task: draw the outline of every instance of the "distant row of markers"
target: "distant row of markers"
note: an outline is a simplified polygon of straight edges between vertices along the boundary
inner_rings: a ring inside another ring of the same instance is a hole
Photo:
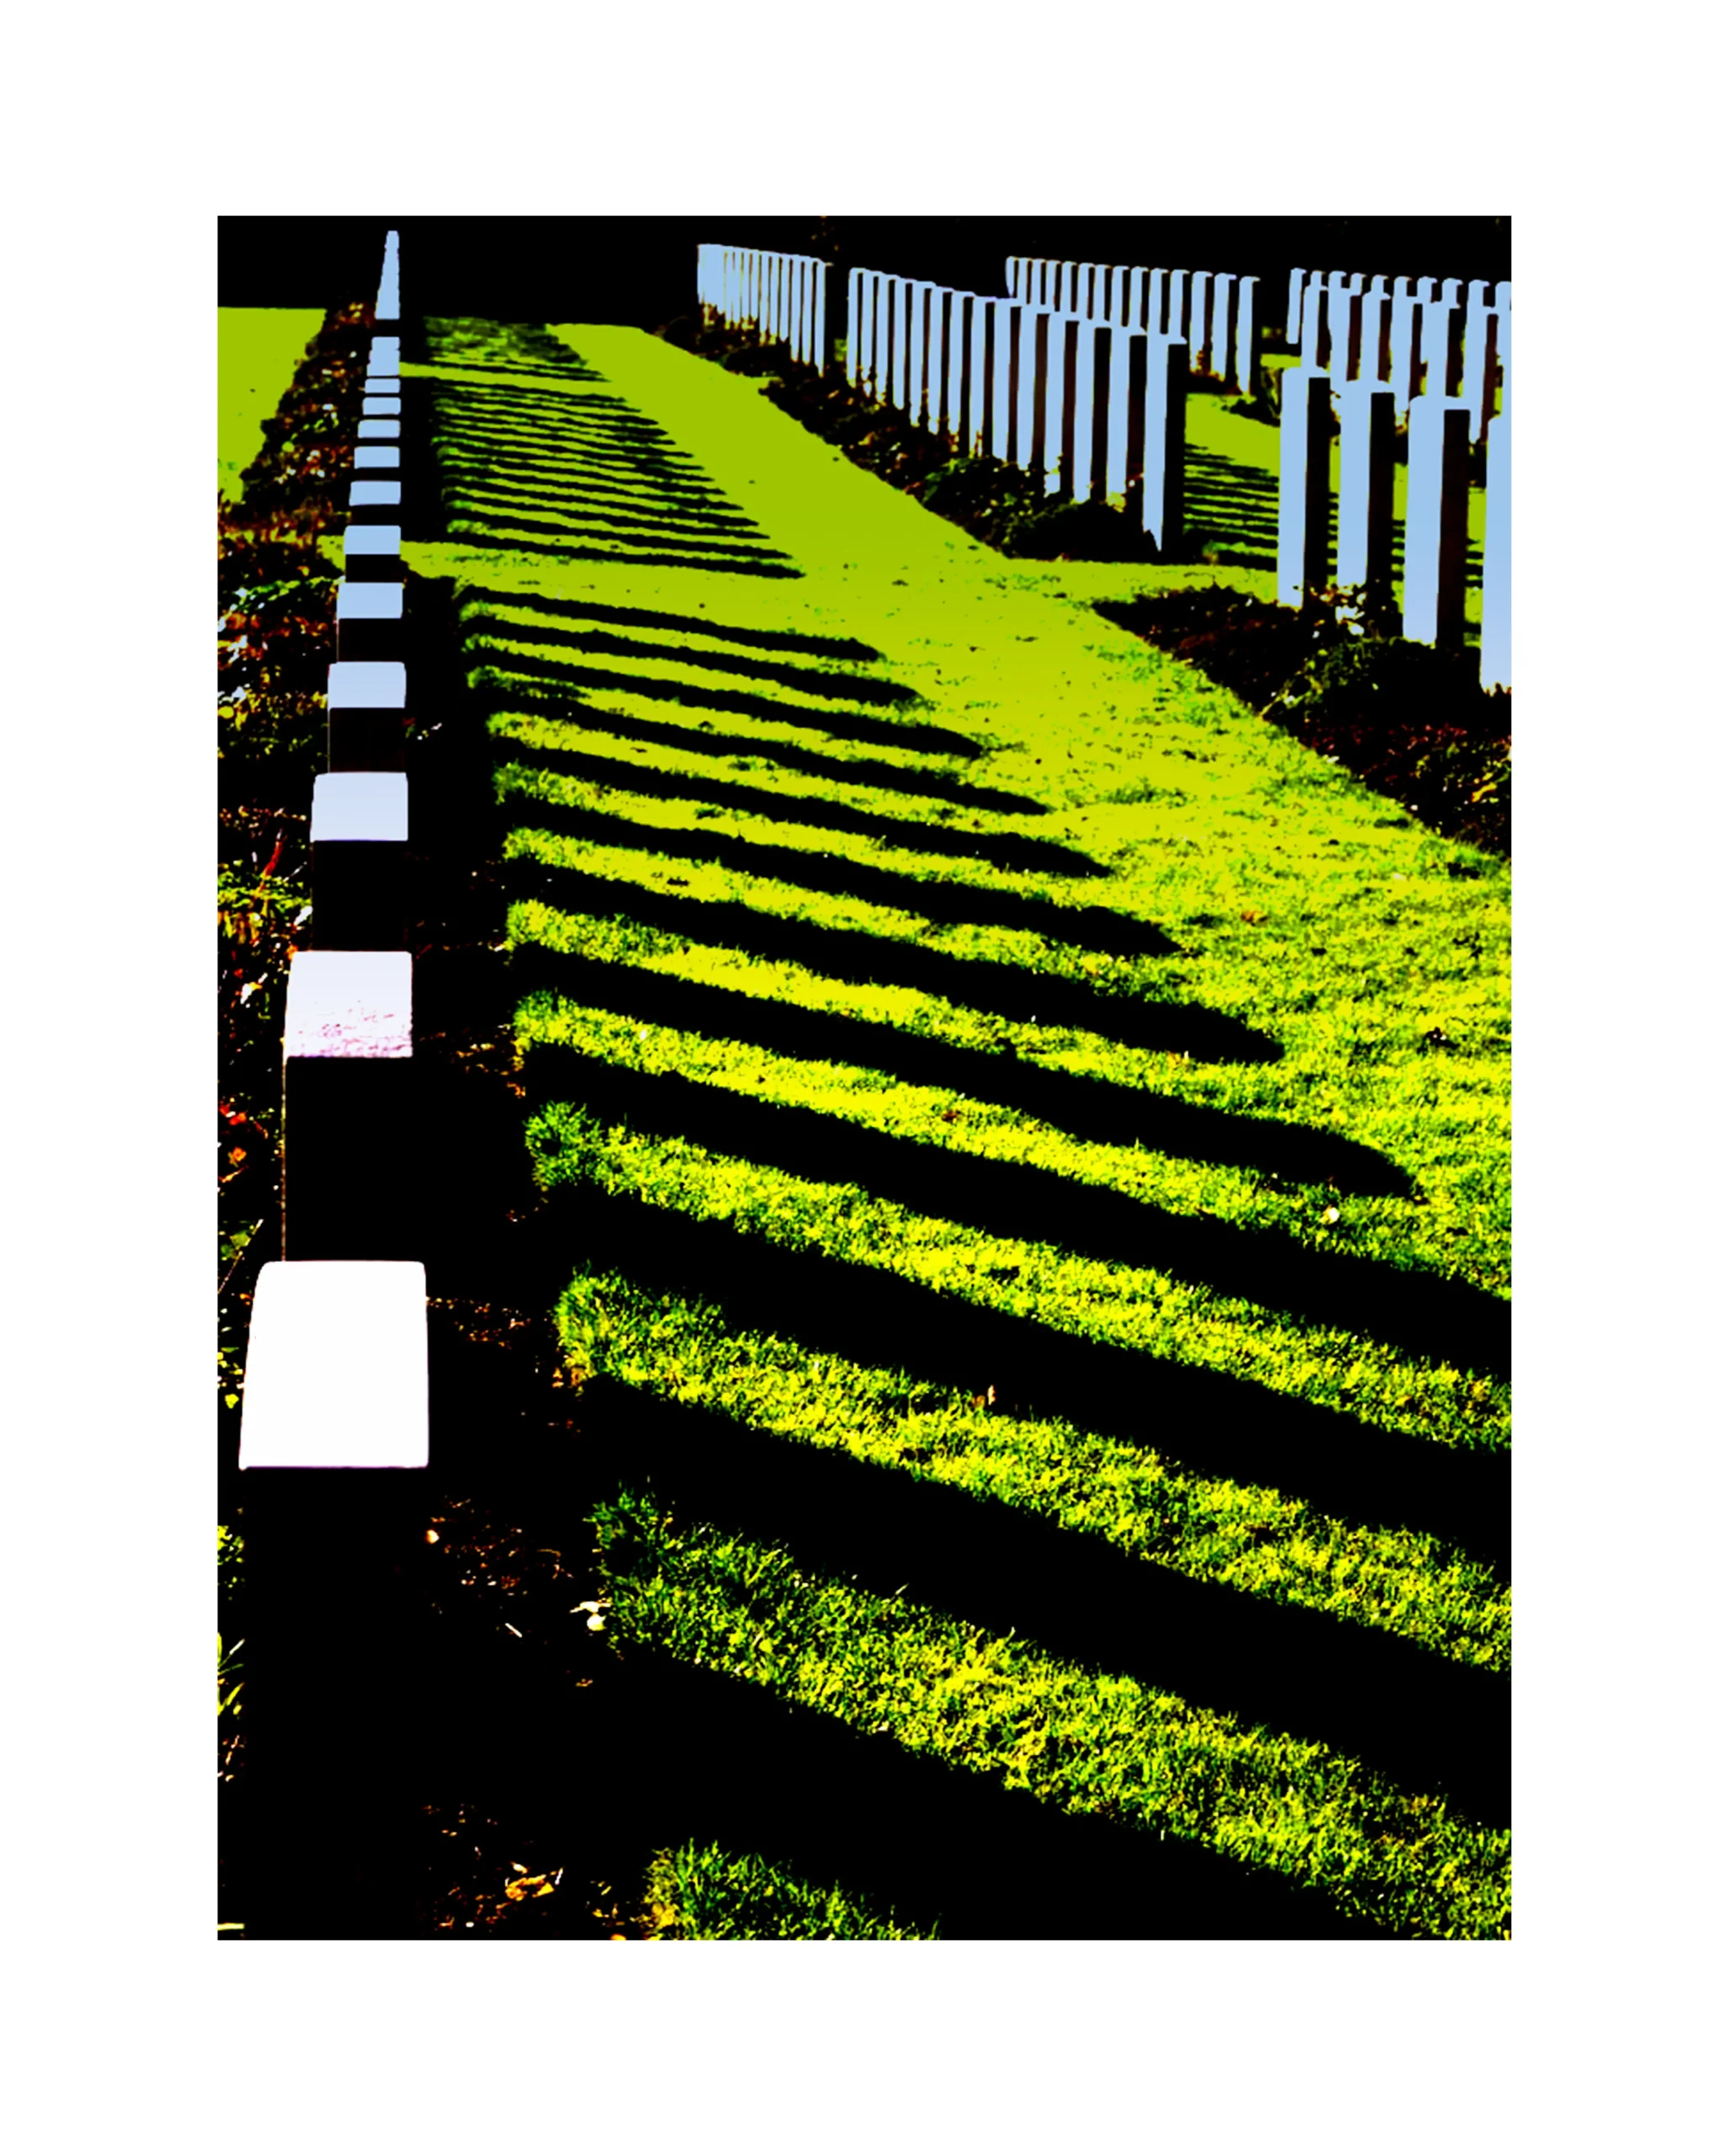
[[[968,455],[992,456],[1039,476],[1050,497],[1119,501],[1164,552],[1178,548],[1186,526],[1185,404],[1189,381],[1204,377],[1254,398],[1263,385],[1257,278],[1223,273],[1010,258],[1005,264],[1008,297],[979,295],[860,267],[849,271],[845,372],[853,387]],[[1453,648],[1465,638],[1469,444],[1489,440],[1481,649],[1484,686],[1509,685],[1509,284],[1295,270],[1289,281],[1288,336],[1299,341],[1300,363],[1282,375],[1277,597],[1297,608],[1327,584],[1361,586],[1386,601],[1392,579],[1396,426],[1408,424],[1408,478],[1403,526],[1402,632],[1410,639]],[[793,359],[823,371],[830,362],[827,265],[818,259],[713,244],[697,250],[697,299],[710,318],[785,342]],[[1341,419],[1341,479],[1331,552],[1330,419]]]

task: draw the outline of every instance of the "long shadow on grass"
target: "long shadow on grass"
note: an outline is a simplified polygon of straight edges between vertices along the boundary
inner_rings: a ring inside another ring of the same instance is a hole
[[[441,490],[451,535],[468,545],[550,552],[563,558],[608,560],[784,576],[800,574],[740,506],[724,497],[659,426],[617,397],[590,387],[579,370],[547,360],[556,386],[536,389],[494,380],[478,385],[433,375],[433,425],[442,460]],[[465,338],[457,330],[432,338],[433,366],[462,363]],[[597,477],[608,507],[598,507],[589,491]]]
[[[1016,1636],[1089,1668],[1117,1673],[1223,1713],[1355,1755],[1413,1790],[1442,1794],[1483,1824],[1508,1821],[1510,1688],[1505,1678],[1452,1661],[1389,1632],[1180,1574],[1015,1507],[825,1449],[796,1445],[713,1411],[665,1402],[628,1386],[591,1381],[581,1401],[584,1439],[608,1476],[649,1486],[680,1514],[788,1548],[801,1566],[936,1609],[1004,1637]]]
[[[495,436],[483,436],[457,426],[444,414],[440,422],[440,445],[452,484],[494,490],[495,498],[531,513],[536,509],[565,514],[574,499],[596,514],[621,506],[671,529],[745,533],[756,527],[718,490],[654,470],[647,474],[654,495],[651,506],[643,506],[638,493],[644,476],[638,459],[536,453],[526,446],[510,451]]]
[[[449,537],[467,550],[494,552],[517,558],[525,552],[565,562],[595,563],[638,568],[696,568],[719,573],[782,579],[801,577],[802,572],[781,557],[775,560],[759,554],[726,554],[716,549],[709,553],[657,552],[621,542],[615,547],[588,546],[531,534],[509,519],[492,519],[483,526],[458,513],[448,518]]]
[[[464,483],[457,471],[446,479],[446,496],[452,515],[478,515],[494,523],[555,539],[579,536],[681,545],[703,552],[711,549],[750,552],[748,525],[715,517],[675,517],[595,499],[590,484],[579,483],[580,506],[578,514],[559,505],[556,498],[542,494],[527,498],[519,491],[499,485],[489,472],[482,486]]]
[[[852,897],[933,923],[983,926],[1029,932],[1053,942],[1126,958],[1170,955],[1178,948],[1155,926],[1099,907],[1060,905],[1049,899],[999,891],[974,883],[898,873],[832,855],[761,843],[690,827],[669,830],[597,810],[575,808],[511,791],[505,799],[518,831],[539,830],[588,841],[596,846],[653,853],[675,860],[713,862],[736,872],[814,891]],[[1191,1027],[1211,1043],[1189,1051],[1220,1059],[1270,1062],[1281,1057],[1281,1046],[1238,1022],[1188,1008]],[[1115,1023],[1151,1028],[1127,1033],[1105,1027],[1114,1038],[1152,1046],[1186,1047],[1184,1038],[1168,1039],[1164,1015],[1146,1016],[1122,1013]],[[534,876],[521,876],[521,893],[564,903],[555,893],[562,870],[537,862]]]
[[[477,624],[482,636],[544,645],[562,645],[603,656],[676,664],[724,675],[736,675],[781,687],[846,702],[895,705],[921,701],[915,691],[889,680],[853,673],[841,675],[825,670],[689,647],[686,642],[649,641],[645,637],[621,637],[600,629],[569,628],[544,618],[522,623],[503,619],[493,606],[471,605],[464,610],[464,622],[470,638]],[[518,597],[508,602],[518,611],[539,610],[531,597]],[[715,628],[706,632],[717,638],[724,632]]]
[[[507,863],[504,872],[512,897],[554,899],[559,909],[649,926],[686,941],[788,962],[827,977],[867,985],[911,987],[970,1009],[1007,1018],[1085,1031],[1125,1045],[1217,1060],[1272,1060],[1275,1044],[1200,1006],[1111,995],[1087,985],[1008,964],[953,957],[907,941],[820,926],[735,902],[686,899],[570,868],[547,867],[534,859]],[[523,995],[536,987],[558,988],[559,974],[551,953],[528,944],[515,953],[513,973]],[[1155,956],[1177,948],[1146,925],[1145,935],[1159,937]]]
[[[530,980],[577,1003],[712,1039],[747,1042],[793,1058],[880,1070],[911,1084],[1022,1110],[1081,1139],[1122,1145],[1140,1144],[1175,1155],[1248,1167],[1267,1175],[1377,1195],[1411,1196],[1413,1187],[1405,1172],[1375,1150],[1333,1134],[1185,1102],[1093,1076],[1039,1068],[1010,1047],[996,1053],[961,1047],[885,1023],[814,1011],[609,962],[582,958],[537,946],[517,947],[511,971],[525,990]]]
[[[617,400],[585,392],[554,397],[499,390],[445,391],[440,440],[455,461],[489,471],[495,460],[505,460],[505,483],[520,485],[536,466],[560,490],[597,478],[637,495],[649,513],[674,514],[681,504],[720,511],[733,523],[752,523],[740,504],[733,501],[651,420],[630,421]]]
[[[1186,462],[1186,518],[1188,524],[1240,540],[1254,551],[1235,557],[1243,565],[1274,568],[1278,531],[1279,489],[1277,480],[1223,455],[1188,447]]]
[[[621,459],[510,456],[481,440],[470,442],[444,419],[440,427],[440,446],[451,485],[472,494],[481,489],[499,512],[526,520],[538,515],[565,519],[576,513],[610,525],[622,520],[679,536],[745,539],[757,528],[717,490],[686,484],[654,471],[644,478],[654,495],[650,504],[642,500],[643,472]]]
[[[661,1293],[714,1305],[734,1330],[762,1331],[979,1397],[993,1391],[1001,1413],[1067,1421],[1100,1437],[1153,1448],[1167,1464],[1201,1475],[1284,1492],[1340,1520],[1432,1534],[1509,1577],[1510,1464],[1506,1452],[1467,1451],[1399,1434],[1339,1411],[1300,1401],[1247,1380],[1093,1339],[921,1286],[879,1268],[832,1259],[809,1247],[787,1247],[732,1227],[585,1186],[558,1187],[516,1246],[534,1270],[521,1290],[548,1308],[567,1283],[573,1256],[580,1251]]]
[[[525,370],[550,376],[553,381],[600,383],[607,378],[538,323],[433,317],[423,324],[428,355],[435,364],[458,366],[467,371],[514,378]],[[509,347],[505,356],[496,356],[500,343]]]
[[[1048,814],[1044,807],[1027,797],[970,783],[936,771],[920,771],[868,759],[831,756],[798,744],[745,734],[718,732],[708,720],[691,727],[561,702],[536,693],[524,701],[558,709],[581,725],[624,741],[638,741],[688,755],[754,764],[767,763],[830,782],[940,801],[976,812],[1034,816]]]
[[[813,1110],[761,1102],[675,1075],[625,1070],[563,1046],[537,1046],[526,1061],[525,1082],[531,1105],[574,1101],[601,1118],[820,1182],[855,1182],[879,1198],[1005,1239],[1038,1241],[1103,1262],[1159,1270],[1190,1283],[1466,1369],[1502,1374],[1509,1366],[1509,1305],[1466,1283],[1348,1255],[1315,1252],[1279,1232],[1183,1214],[1046,1171],[883,1134]]]
[[[687,1666],[661,1652],[633,1646],[580,1694],[536,1684],[527,1659],[492,1647],[464,1671],[457,1711],[441,1686],[422,1711],[426,1788],[452,1790],[534,1821],[549,1836],[560,1814],[570,1865],[620,1883],[643,1876],[651,1852],[692,1842],[757,1853],[812,1881],[830,1881],[948,1938],[1334,1938],[1385,1935],[1361,1919],[1344,1917],[1322,1892],[1145,1827],[1064,1812],[986,1774],[948,1764],[731,1676]],[[557,1748],[556,1731],[579,1731],[579,1759]],[[558,1524],[578,1534],[578,1515]]]
[[[866,664],[881,662],[882,654],[858,638],[827,637],[787,631],[767,631],[715,622],[703,614],[685,615],[552,595],[538,591],[469,584],[462,586],[462,603],[490,602],[516,607],[531,606],[536,613],[605,622],[643,630],[660,630],[673,635],[687,632],[732,643],[744,648],[804,654],[814,657]]]
[[[628,693],[646,699],[805,728],[838,739],[848,739],[921,754],[973,758],[985,753],[981,744],[970,736],[922,720],[891,718],[755,695],[746,691],[585,667],[553,659],[530,658],[511,652],[499,654],[501,667],[524,683],[533,684],[547,701],[561,690],[565,702],[579,690]],[[469,640],[468,650],[480,658],[492,640],[482,636]]]
[[[564,1064],[578,1066],[577,1095],[607,1117],[817,1180],[855,1182],[878,1196],[1006,1238],[1035,1241],[1109,1263],[1146,1267],[1311,1322],[1365,1335],[1415,1356],[1499,1374],[1509,1369],[1509,1305],[1466,1283],[1345,1254],[1317,1253],[1277,1231],[1182,1214],[1042,1169],[985,1158],[874,1131],[814,1110],[764,1102],[676,1075],[628,1072],[560,1049],[537,1049],[527,1064],[529,1102],[563,1098]]]
[[[1188,448],[1185,509],[1188,523],[1242,542],[1248,551],[1235,552],[1227,558],[1240,566],[1275,568],[1279,516],[1279,481],[1252,467],[1242,465],[1222,453]],[[1402,574],[1405,533],[1403,522],[1395,520],[1391,536],[1391,570],[1397,578]],[[1470,582],[1477,583],[1483,559],[1477,544],[1469,542],[1466,569]],[[1332,556],[1338,526],[1338,505],[1332,498],[1328,514],[1328,538]]]
[[[976,862],[1010,873],[1092,879],[1104,878],[1110,872],[1088,857],[1055,841],[1006,833],[949,828],[926,818],[915,821],[876,814],[820,798],[697,773],[665,771],[652,765],[518,740],[505,732],[499,739],[512,750],[509,761],[580,779],[598,787],[653,799],[702,802],[734,815],[766,818],[777,825],[854,835],[895,851],[932,856],[944,861]],[[558,703],[558,716],[604,732],[605,714]],[[772,762],[771,744],[755,744],[760,761]],[[508,691],[496,690],[499,702],[507,709]]]

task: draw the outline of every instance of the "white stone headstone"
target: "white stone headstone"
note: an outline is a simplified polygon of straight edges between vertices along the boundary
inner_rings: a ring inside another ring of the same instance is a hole
[[[1239,278],[1232,363],[1231,382],[1243,398],[1256,399],[1261,386],[1257,310],[1259,279],[1254,275]]]
[[[1188,339],[1194,374],[1203,374],[1209,371],[1211,341],[1210,311],[1211,296],[1211,272],[1194,272],[1191,280]]]
[[[1466,316],[1461,396],[1469,407],[1471,430],[1474,440],[1480,440],[1488,427],[1488,386],[1496,377],[1498,314],[1482,297],[1486,286],[1477,283],[1470,288],[1470,300]]]
[[[1374,289],[1358,296],[1359,318],[1359,361],[1356,377],[1365,382],[1389,382],[1389,337],[1391,303],[1386,295]]]
[[[1125,321],[1131,328],[1142,330],[1146,326],[1146,292],[1149,281],[1149,271],[1142,266],[1135,266],[1130,270]]]
[[[1018,407],[1016,428],[1016,464],[1028,474],[1042,469],[1044,448],[1043,429],[1046,403],[1046,383],[1049,364],[1049,313],[1045,308],[1027,310],[1021,334]]]
[[[1170,270],[1167,273],[1167,335],[1171,339],[1188,344],[1189,355],[1188,296],[1188,273],[1183,270]]]
[[[1232,380],[1234,373],[1234,346],[1238,298],[1237,280],[1233,273],[1215,273],[1211,280],[1210,349],[1207,356],[1208,374],[1226,382]]]
[[[1511,428],[1507,409],[1493,425],[1487,446],[1481,653],[1481,686],[1487,689],[1511,686]]]
[[[1129,451],[1135,445],[1139,470],[1142,470],[1141,417],[1135,422],[1131,398],[1135,375],[1134,351],[1142,355],[1146,349],[1144,333],[1114,327],[1110,344],[1108,385],[1107,457],[1103,493],[1112,502],[1124,501],[1129,485]]]
[[[970,328],[970,349],[967,370],[969,390],[966,452],[975,456],[991,452],[991,396],[994,344],[994,301],[978,295],[973,300]]]
[[[1409,289],[1398,291],[1391,304],[1389,338],[1389,382],[1396,398],[1398,417],[1405,418],[1415,389],[1421,361],[1419,333],[1422,304],[1412,293],[1412,280],[1402,280]]]
[[[935,286],[930,291],[927,371],[928,382],[927,423],[929,431],[941,437],[950,431],[948,416],[948,323],[953,295],[950,289]]]
[[[1413,398],[1410,410],[1403,571],[1403,635],[1407,639],[1445,647],[1460,646],[1464,636],[1468,478],[1469,420],[1466,403],[1459,398],[1429,392]]]
[[[1279,495],[1277,595],[1280,605],[1303,609],[1311,593],[1327,584],[1329,511],[1331,498],[1329,436],[1332,382],[1327,372],[1300,365],[1283,372],[1279,438]],[[1305,298],[1308,310],[1312,306],[1316,291],[1309,284]]]
[[[994,362],[991,393],[991,454],[1002,462],[1010,461],[1015,429],[1014,392],[1017,369],[1017,334],[1022,310],[1012,302],[996,300],[990,302],[994,325]]]
[[[1152,338],[1148,339],[1146,378],[1144,431],[1143,528],[1165,554],[1178,545],[1184,526],[1185,464],[1185,409],[1190,368],[1190,350],[1183,339]]]
[[[1459,398],[1462,387],[1465,318],[1463,308],[1449,301],[1424,305],[1420,329],[1421,352],[1425,368],[1424,392]]]
[[[1106,323],[1093,318],[1085,320],[1081,331],[1077,408],[1074,433],[1074,498],[1081,501],[1094,499],[1103,489],[1098,467],[1106,459],[1112,331]]]
[[[909,286],[909,320],[907,416],[913,426],[922,426],[926,410],[926,376],[927,346],[927,305],[929,287],[919,280]]]
[[[953,292],[948,323],[948,354],[947,430],[959,455],[969,454],[971,391],[970,361],[975,295],[967,292]]]
[[[1300,367],[1307,373],[1328,371],[1332,341],[1330,332],[1330,288],[1316,273],[1307,283],[1303,302]]]
[[[1340,473],[1336,580],[1340,586],[1365,586],[1375,598],[1386,599],[1391,590],[1395,466],[1395,398],[1391,388],[1364,376],[1341,387]]]
[[[1063,493],[1071,483],[1074,400],[1078,366],[1078,317],[1065,310],[1051,312],[1043,424],[1044,492],[1051,495]]]

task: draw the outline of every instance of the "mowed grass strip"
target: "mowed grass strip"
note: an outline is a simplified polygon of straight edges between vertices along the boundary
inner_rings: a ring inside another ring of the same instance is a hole
[[[467,647],[495,736],[530,1139],[548,1197],[572,1194],[602,1254],[574,1271],[560,1315],[575,1370],[673,1412],[709,1413],[771,1479],[772,1449],[886,1476],[912,1506],[961,1494],[1154,1574],[1412,1647],[1472,1678],[1508,1668],[1509,1600],[1500,1561],[1508,1392],[1502,1369],[1336,1301],[1322,1315],[1060,1232],[1058,1206],[996,1203],[1009,1189],[1065,1193],[1075,1223],[1106,1201],[1269,1251],[1296,1287],[1363,1265],[1384,1309],[1439,1290],[1499,1303],[1507,1289],[1508,879],[1491,860],[1437,840],[1188,672],[988,556],[820,456],[734,379],[604,332],[596,341],[654,417],[800,572],[782,585],[634,562],[576,571],[553,553],[462,562]],[[798,1562],[796,1534],[666,1508],[625,1469],[617,1502],[600,1515],[618,1636],[733,1674],[1078,1811],[1129,1820],[1319,1885],[1347,1911],[1418,1935],[1499,1937],[1508,1927],[1507,1838],[1350,1750],[1231,1716],[1226,1694],[1191,1699],[969,1621],[927,1593],[915,1608]],[[1066,851],[1030,867],[928,843],[936,830],[965,843],[1032,834]],[[913,800],[918,774],[993,798]],[[966,1189],[991,1203],[956,1217],[944,1201]],[[745,1927],[753,1887],[717,1922]],[[612,1234],[644,1262],[604,1261]],[[722,758],[686,737],[729,735]]]
[[[1015,1180],[1028,1201],[1036,1187],[1055,1205],[1048,1177],[1098,1193],[1089,1213],[1071,1192],[1074,1241],[1087,1231],[1123,1257],[1135,1235],[1131,1216],[1101,1198],[1108,1193],[1179,1220],[1240,1228],[1232,1239],[1194,1228],[1190,1262],[1209,1248],[1218,1262],[1321,1294],[1326,1274],[1352,1280],[1363,1263],[1387,1302],[1444,1290],[1442,1259],[1409,1265],[1404,1222],[1422,1210],[1416,1187],[1391,1156],[1247,1106],[1186,1101],[1159,1085],[1170,1058],[1089,1032],[1007,1019],[905,986],[839,980],[726,945],[686,944],[633,922],[567,915],[528,901],[511,910],[510,936],[518,962],[547,985],[521,1011],[522,1043],[557,1042],[606,1054],[612,1033],[632,1067],[676,1071],[724,1091],[814,1113],[946,1154],[1037,1171]],[[584,1008],[641,1022],[589,1041]],[[1359,1329],[1371,1331],[1370,1298],[1361,1299]],[[1489,1320],[1491,1300],[1473,1298],[1472,1312]]]
[[[1510,1662],[1510,1593],[1492,1572],[1427,1534],[1335,1519],[1284,1492],[1185,1472],[1155,1448],[1097,1435],[1063,1417],[1008,1412],[1003,1404],[893,1364],[893,1342],[879,1342],[880,1362],[870,1364],[729,1320],[718,1304],[695,1300],[598,1267],[575,1276],[558,1306],[559,1333],[576,1380],[602,1375],[663,1400],[700,1406],[788,1443],[829,1448],[908,1476],[1017,1507],[1183,1574],[1386,1630],[1452,1658],[1503,1674]]]
[[[648,1936],[662,1940],[826,1940],[905,1941],[939,1938],[938,1926],[916,1927],[845,1891],[841,1884],[817,1885],[773,1866],[752,1853],[730,1851],[716,1844],[687,1843],[656,1854],[648,1873],[645,1915]]]
[[[649,1492],[628,1488],[596,1510],[595,1527],[615,1599],[612,1627],[620,1642],[657,1649],[868,1729],[890,1731],[905,1748],[967,1769],[1060,1809],[1156,1831],[1324,1891],[1340,1910],[1393,1933],[1419,1937],[1489,1939],[1508,1935],[1510,1878],[1508,1831],[1477,1826],[1435,1796],[1402,1790],[1347,1755],[1239,1721],[1133,1679],[1076,1665],[924,1607],[802,1572],[791,1551],[673,1517]],[[1072,1885],[1103,1896],[1106,1880]]]

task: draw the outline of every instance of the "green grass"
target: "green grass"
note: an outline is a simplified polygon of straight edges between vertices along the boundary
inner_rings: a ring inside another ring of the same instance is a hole
[[[920,1929],[900,1921],[891,1912],[883,1914],[836,1885],[818,1886],[795,1877],[750,1854],[732,1854],[716,1845],[690,1844],[659,1854],[648,1876],[649,1936],[662,1940],[900,1940],[938,1937],[937,1928]]]
[[[1034,1518],[1084,1549],[1404,1641],[1478,1671],[1508,1671],[1510,1594],[1490,1565],[1430,1524],[1279,1474],[1217,1471],[1228,1432],[1090,1427],[1084,1397],[1017,1399],[934,1374],[917,1340],[820,1341],[733,1296],[687,1253],[717,1235],[741,1280],[756,1253],[807,1257],[866,1296],[889,1283],[1135,1365],[1247,1386],[1256,1419],[1321,1408],[1439,1462],[1508,1447],[1508,1381],[1462,1337],[1394,1317],[1448,1293],[1508,1294],[1509,921],[1505,865],[1445,841],[1081,601],[1192,574],[1017,563],[993,556],[773,412],[756,386],[628,330],[558,332],[599,378],[563,374],[483,326],[435,326],[430,366],[451,525],[447,542],[408,547],[414,569],[457,579],[467,664],[490,715],[506,838],[527,1137],[545,1190],[575,1199],[559,1324],[572,1373],[644,1401],[698,1406],[750,1442],[827,1454]],[[616,1640],[660,1648],[1079,1813],[1095,1812],[1321,1886],[1342,1912],[1420,1935],[1499,1937],[1508,1930],[1507,1833],[1310,1737],[1241,1721],[1226,1697],[1183,1700],[1112,1667],[1106,1641],[1077,1660],[826,1574],[777,1535],[686,1514],[628,1478],[597,1516]],[[668,1936],[851,1935],[838,1903],[746,1848],[662,1853],[654,1877]],[[641,1260],[577,1241],[582,1203],[643,1206],[658,1242]],[[1324,1288],[1343,1258],[1365,1264],[1379,1305]],[[1242,1269],[1220,1278],[1201,1238],[1224,1233]],[[740,547],[798,574],[739,574]],[[663,433],[620,431],[617,398]]]
[[[241,493],[239,478],[261,447],[263,424],[275,414],[307,347],[324,323],[323,310],[222,307],[218,309],[218,492],[223,499],[238,501]]]
[[[1268,1732],[1126,1678],[1079,1668],[925,1608],[801,1573],[790,1553],[698,1526],[678,1526],[649,1497],[628,1492],[597,1519],[618,1594],[623,1638],[744,1676],[785,1699],[893,1733],[909,1748],[985,1775],[1075,1814],[1113,1817],[1181,1837],[1327,1892],[1342,1912],[1415,1936],[1484,1938],[1508,1931],[1509,1833],[1482,1830],[1432,1798],[1401,1791],[1345,1755]],[[1107,1881],[1073,1881],[1074,1902],[1106,1895]]]

